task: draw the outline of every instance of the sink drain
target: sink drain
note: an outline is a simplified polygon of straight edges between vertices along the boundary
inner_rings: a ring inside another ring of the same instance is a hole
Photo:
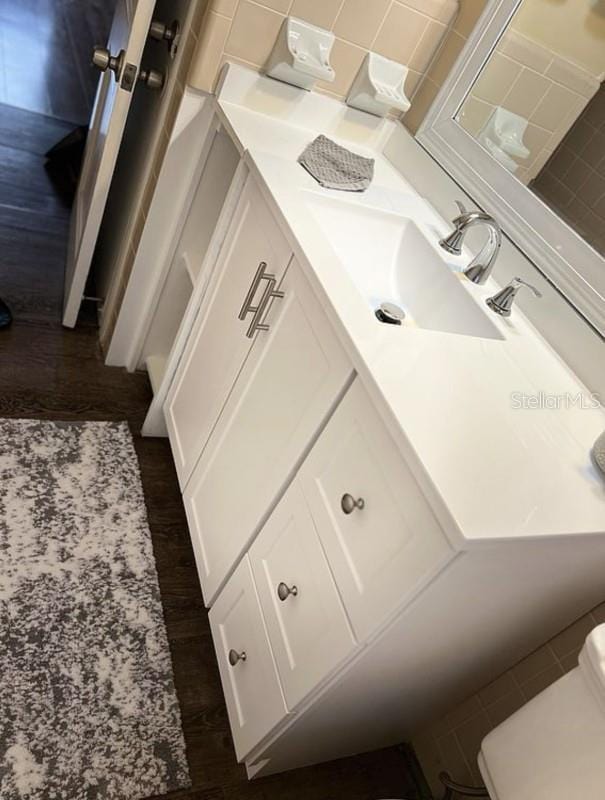
[[[394,325],[401,325],[404,318],[405,320],[405,312],[399,307],[392,303],[386,302],[381,304],[379,308],[375,312],[376,318],[382,323]]]

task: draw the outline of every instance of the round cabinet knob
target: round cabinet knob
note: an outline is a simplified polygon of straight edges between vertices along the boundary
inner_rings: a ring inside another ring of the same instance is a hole
[[[342,496],[341,501],[341,508],[343,512],[347,515],[351,514],[355,509],[362,510],[365,506],[365,501],[361,498],[355,499],[351,494],[347,493]]]
[[[277,592],[279,599],[283,602],[288,599],[289,596],[294,596],[295,598],[298,594],[298,588],[294,584],[291,588],[285,582],[280,582],[277,588]]]
[[[232,667],[236,666],[240,661],[244,663],[247,659],[246,651],[239,653],[233,649],[229,650],[228,658],[229,662]]]
[[[107,48],[101,47],[95,47],[93,51],[92,62],[100,71],[104,72],[108,70],[108,69],[114,72],[116,80],[119,80],[125,54],[123,50],[116,56],[111,56],[110,52]]]

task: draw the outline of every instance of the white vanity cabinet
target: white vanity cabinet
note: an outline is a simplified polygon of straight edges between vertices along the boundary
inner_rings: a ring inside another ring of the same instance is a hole
[[[210,613],[211,628],[237,756],[239,760],[243,759],[258,742],[288,714],[276,669],[248,558],[244,557]]]
[[[215,271],[218,277],[198,316],[164,406],[164,414],[181,487],[185,486],[242,366],[253,340],[245,335],[250,323],[249,314],[243,322],[239,317],[244,301],[253,308],[263,301],[270,283],[269,274],[278,280],[283,276],[291,258],[291,250],[269,211],[253,181],[249,179],[246,184],[220,253]]]
[[[288,708],[293,709],[342,662],[356,649],[357,644],[299,483],[295,480],[250,548],[249,555],[255,581]]]
[[[215,288],[201,309],[167,399],[165,417],[180,480],[205,601],[209,606],[230,572],[274,506],[352,378],[353,369],[317,299],[252,179],[248,179],[216,267]]]
[[[362,641],[369,636],[408,598],[450,557],[451,548],[430,507],[375,409],[361,382],[357,378],[301,468],[299,480],[357,638]]]
[[[282,297],[274,299],[264,320],[268,330],[259,331],[183,494],[205,601],[209,605],[236,562],[266,518],[345,389],[352,375],[352,367],[330,326],[298,264],[294,259],[278,288]],[[243,339],[249,322],[244,322],[237,333]]]
[[[276,728],[282,727],[298,713],[304,719],[309,708],[321,703],[321,692],[371,644],[372,635],[407,605],[423,583],[440,571],[454,554],[415,481],[394,447],[393,441],[358,378],[353,381],[285,493],[242,559],[250,565],[265,627],[258,637],[260,647],[268,639],[287,709]],[[219,620],[237,592],[244,572],[240,565],[219,594],[209,614],[220,661],[225,662],[227,646],[221,638]],[[235,671],[221,667],[235,739],[241,727],[241,714],[229,700]]]

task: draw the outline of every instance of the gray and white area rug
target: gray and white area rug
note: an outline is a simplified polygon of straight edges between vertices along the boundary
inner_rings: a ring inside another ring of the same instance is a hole
[[[127,423],[90,422],[80,424],[1,420],[0,425],[0,799],[5,800],[136,800],[190,785],[182,729],[137,459]]]

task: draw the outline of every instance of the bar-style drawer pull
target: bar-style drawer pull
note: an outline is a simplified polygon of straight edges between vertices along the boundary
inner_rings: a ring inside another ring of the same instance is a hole
[[[255,295],[262,280],[274,280],[274,276],[266,273],[267,263],[262,260],[259,265],[243,303],[238,316],[238,319],[243,321],[248,313],[256,313],[258,308],[258,307],[252,305]]]
[[[283,299],[284,293],[275,289],[277,282],[275,277],[271,276],[260,301],[255,310],[254,316],[246,334],[247,338],[252,338],[257,331],[269,331],[269,325],[262,321],[270,301],[274,298]],[[269,278],[266,274],[262,277]]]
[[[298,589],[296,585],[289,587],[285,582],[280,582],[277,588],[277,594],[279,598],[282,602],[286,601],[290,596],[296,597],[298,594]]]
[[[228,655],[228,659],[231,666],[234,667],[240,662],[244,662],[247,660],[247,656],[245,650],[240,653],[233,649],[231,649]]]
[[[365,506],[365,502],[363,498],[355,499],[351,494],[347,493],[342,496],[341,501],[341,508],[344,514],[348,515],[352,513],[355,509],[363,510]]]

